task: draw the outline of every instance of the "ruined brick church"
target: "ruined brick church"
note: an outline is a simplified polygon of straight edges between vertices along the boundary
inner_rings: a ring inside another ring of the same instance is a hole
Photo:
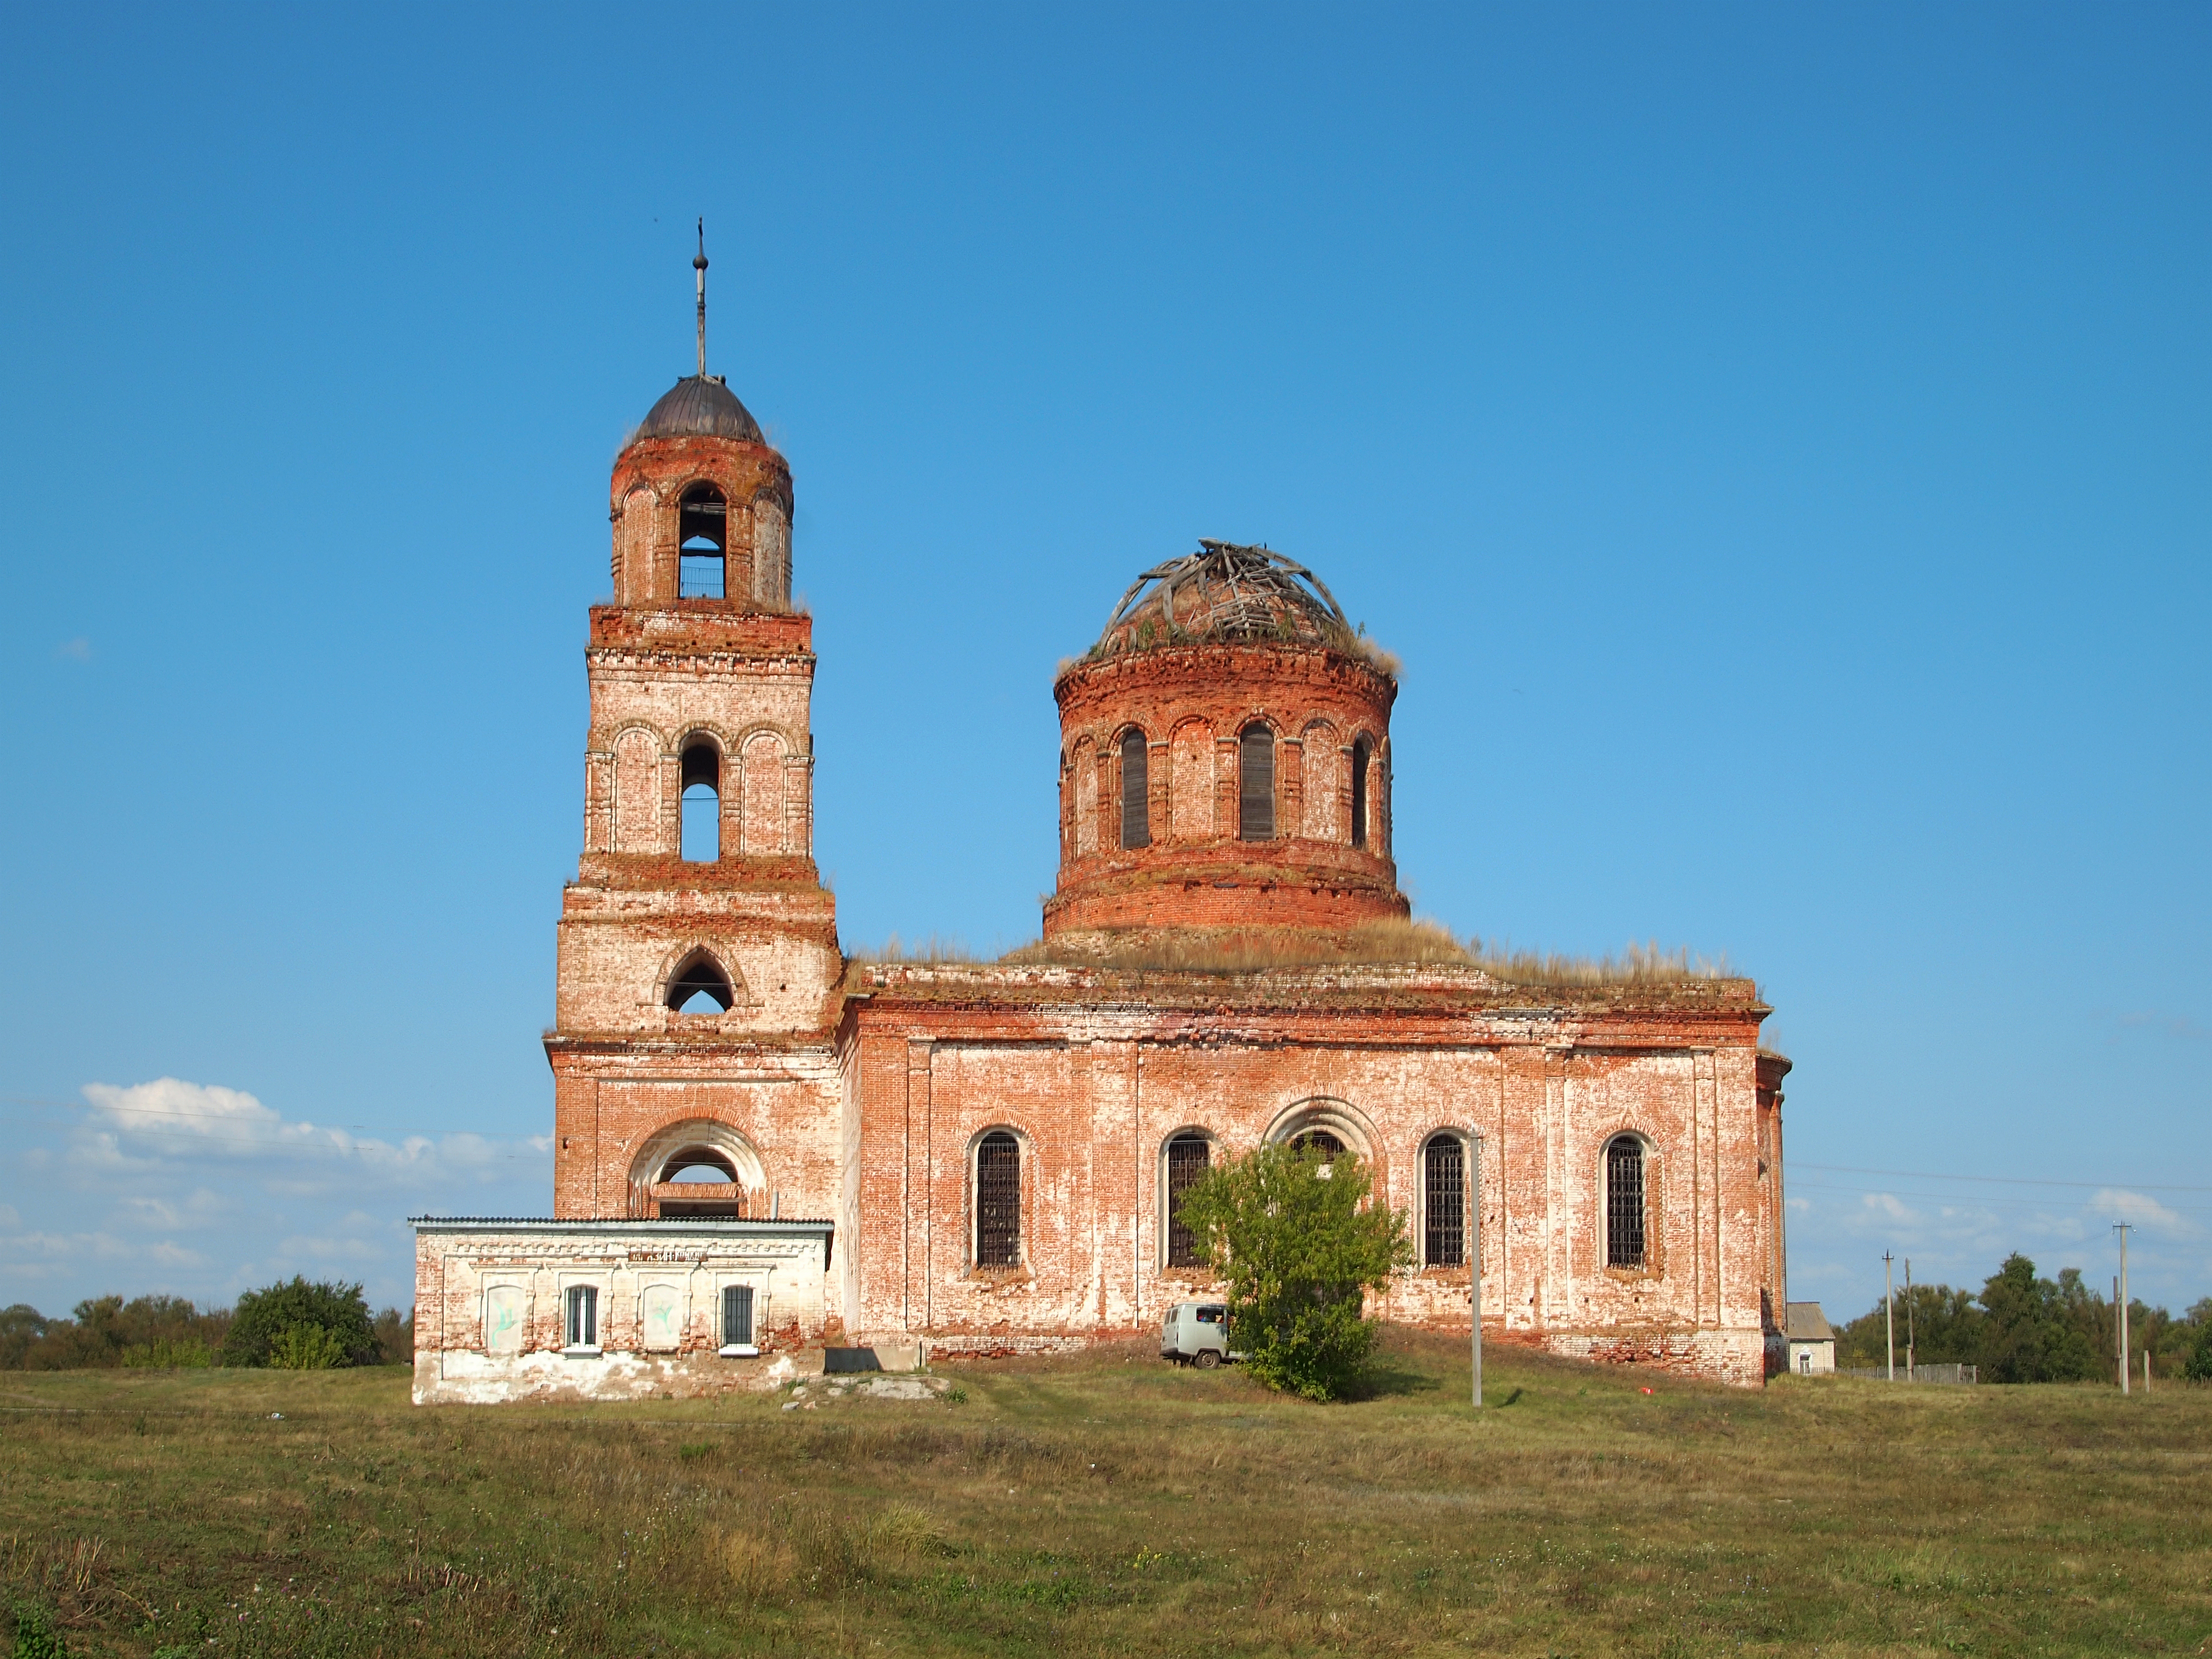
[[[590,610],[582,854],[557,924],[552,1217],[417,1220],[417,1401],[686,1394],[766,1385],[824,1341],[950,1355],[1054,1347],[1138,1333],[1213,1283],[1173,1215],[1175,1197],[1216,1161],[1271,1141],[1303,1141],[1369,1161],[1379,1201],[1407,1212],[1419,1265],[1376,1299],[1382,1317],[1464,1334],[1477,1249],[1486,1332],[1565,1354],[1656,1364],[1748,1386],[1766,1374],[1785,1300],[1779,1085],[1789,1063],[1759,1046],[1765,1006],[1746,979],[1628,975],[1613,983],[1529,983],[1459,957],[1410,922],[1392,855],[1394,664],[1356,634],[1322,580],[1271,550],[1212,543],[1148,568],[1111,609],[1103,635],[1058,675],[1060,874],[1036,945],[994,964],[848,962],[813,856],[812,620],[791,605],[795,501],[790,467],[705,359],[702,253],[699,368],[655,403],[613,464],[611,599]]]

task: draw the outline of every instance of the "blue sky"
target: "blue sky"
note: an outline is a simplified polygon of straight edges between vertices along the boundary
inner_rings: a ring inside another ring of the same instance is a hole
[[[987,949],[1032,938],[1054,861],[1053,667],[1088,644],[1133,571],[1209,536],[1267,542],[1308,562],[1407,666],[1395,726],[1400,866],[1419,910],[1486,939],[1565,951],[1683,945],[1757,976],[1788,1053],[1791,1292],[1848,1315],[1875,1297],[1885,1248],[1928,1278],[1978,1283],[2008,1249],[2108,1279],[2113,1219],[2135,1218],[2134,1288],[2178,1306],[2212,1292],[2212,979],[2206,933],[2212,308],[2212,16],[2203,7],[2199,6],[1051,10],[24,11],[0,64],[0,485],[9,625],[0,656],[0,1304],[164,1289],[212,1300],[293,1270],[363,1279],[379,1302],[408,1295],[410,1211],[543,1212],[554,918],[580,841],[585,608],[606,590],[606,470],[626,429],[690,362],[690,224],[708,221],[714,359],[794,466],[796,583],[817,619],[818,850],[848,942],[945,933]]]

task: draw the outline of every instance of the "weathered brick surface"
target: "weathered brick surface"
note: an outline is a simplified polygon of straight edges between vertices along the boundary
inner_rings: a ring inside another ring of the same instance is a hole
[[[897,966],[865,970],[848,1000],[842,1040],[856,1049],[861,1174],[845,1296],[847,1322],[861,1329],[989,1341],[1036,1332],[1139,1330],[1206,1282],[1164,1265],[1165,1146],[1176,1133],[1198,1129],[1231,1155],[1318,1123],[1373,1161],[1379,1199],[1421,1220],[1420,1148],[1437,1132],[1481,1137],[1485,1315],[1504,1335],[1756,1382],[1771,1296],[1771,1170],[1759,1168],[1755,1120],[1759,1003],[1748,981],[1723,981],[1542,1006],[1472,969],[1347,969],[1231,975]],[[1017,1271],[974,1266],[974,1146],[992,1129],[1011,1130],[1023,1144],[1024,1258]],[[1632,1273],[1604,1267],[1601,1167],[1605,1143],[1625,1130],[1650,1143],[1653,1233],[1649,1267]],[[1380,1297],[1379,1312],[1407,1322],[1465,1329],[1468,1281],[1465,1268],[1424,1268]]]
[[[425,1224],[418,1249],[418,1398],[687,1392],[744,1384],[708,1352],[704,1310],[730,1274],[774,1269],[763,1326],[782,1346],[847,1330],[863,1339],[926,1338],[937,1352],[1027,1352],[1151,1328],[1173,1301],[1215,1289],[1202,1273],[1167,1265],[1165,1147],[1177,1133],[1201,1133],[1221,1157],[1323,1127],[1373,1164],[1379,1201],[1402,1208],[1422,1237],[1422,1149],[1437,1134],[1477,1144],[1485,1324],[1498,1337],[1590,1358],[1759,1382],[1784,1295],[1779,1085],[1789,1063],[1758,1048],[1764,1008],[1748,981],[1636,983],[1576,990],[1506,985],[1467,965],[1160,972],[1042,965],[848,967],[811,854],[811,619],[788,611],[791,478],[772,448],[729,439],[657,438],[626,448],[613,476],[616,602],[591,612],[583,853],[557,928],[556,1024],[544,1040],[555,1081],[555,1218],[533,1228]],[[1193,643],[1139,618],[1060,676],[1061,867],[1043,931],[1301,928],[1314,945],[1407,912],[1391,855],[1391,675],[1346,627],[1299,610],[1260,635]],[[703,478],[730,502],[726,599],[678,599],[677,501]],[[975,1149],[997,1130],[1021,1146],[1018,1265],[976,1264]],[[1649,1254],[1633,1272],[1605,1264],[1603,1149],[1624,1132],[1647,1147]],[[1465,1331],[1470,1285],[1465,1266],[1424,1266],[1376,1297],[1389,1318]],[[721,793],[720,856],[706,863],[680,857],[684,755],[709,744]],[[559,1290],[603,1284],[609,1345],[628,1356],[586,1374],[559,1352]],[[1240,837],[1238,732],[1257,720],[1274,733],[1273,836]],[[710,1015],[672,1009],[684,963],[702,951],[727,975],[734,1006]],[[1122,847],[1122,738],[1145,735],[1146,847]],[[663,1188],[681,1155],[706,1147],[735,1172],[709,1192]],[[663,1201],[708,1197],[741,1205],[745,1218],[705,1227],[658,1220]],[[487,1342],[485,1309],[526,1310],[520,1348]],[[685,1310],[680,1338],[647,1340],[647,1296]],[[809,1216],[833,1225],[811,1257],[775,1227]],[[1361,793],[1351,772],[1361,739],[1370,757]]]
[[[1109,927],[1336,925],[1407,915],[1390,855],[1389,719],[1396,684],[1369,663],[1333,648],[1241,644],[1161,648],[1075,664],[1062,671],[1054,688],[1061,714],[1061,868],[1057,892],[1044,906],[1044,934]],[[1256,721],[1275,735],[1273,839],[1240,839],[1238,734]],[[1133,730],[1146,739],[1146,846],[1122,846],[1123,740]],[[1352,845],[1354,744],[1364,737],[1372,747],[1367,769],[1365,846]]]

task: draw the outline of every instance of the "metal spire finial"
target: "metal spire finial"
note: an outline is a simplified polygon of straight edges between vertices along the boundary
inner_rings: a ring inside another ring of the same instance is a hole
[[[703,251],[703,216],[698,222],[698,251],[693,262],[696,276],[697,295],[697,377],[703,380],[706,376],[706,307],[705,281],[708,261]]]

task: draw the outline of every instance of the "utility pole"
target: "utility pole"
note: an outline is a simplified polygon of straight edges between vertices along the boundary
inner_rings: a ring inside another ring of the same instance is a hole
[[[2116,1292],[2121,1384],[2124,1395],[2130,1394],[2130,1346],[2126,1259],[2126,1237],[2131,1224],[2119,1223],[2113,1224],[2120,1237],[2119,1273]]]
[[[1912,1292],[1912,1284],[1909,1256],[1905,1261],[1908,1320],[1907,1362],[1907,1381],[1915,1381],[1916,1328]]]
[[[1480,1137],[1470,1135],[1468,1142],[1469,1177],[1469,1258],[1472,1340],[1472,1398],[1474,1409],[1482,1407],[1482,1343],[1480,1279],[1481,1261],[1480,1236]]]
[[[1892,1268],[1893,1255],[1885,1251],[1885,1304],[1887,1352],[1887,1380],[1893,1382],[1895,1379],[1894,1368],[1893,1285]]]

